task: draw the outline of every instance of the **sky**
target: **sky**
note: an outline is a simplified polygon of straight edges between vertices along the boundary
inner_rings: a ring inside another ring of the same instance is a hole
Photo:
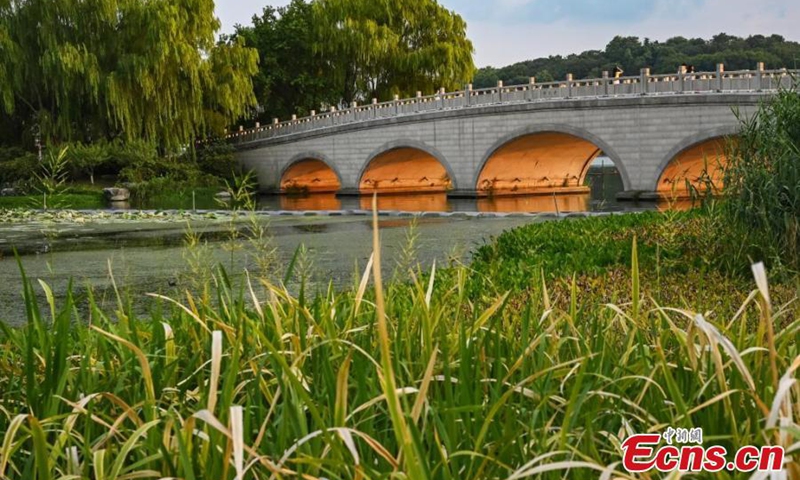
[[[438,0],[444,5],[462,15],[468,23],[468,35],[475,45],[475,59],[477,66],[503,66],[520,61],[551,55],[577,53],[587,50],[603,49],[614,36],[622,35],[661,40],[676,36],[709,38],[721,32],[738,36],[779,34],[791,40],[800,41],[800,1],[796,0]],[[236,23],[248,24],[253,14],[260,12],[265,5],[285,5],[289,0],[217,0],[217,14],[223,25],[223,32],[230,32]]]

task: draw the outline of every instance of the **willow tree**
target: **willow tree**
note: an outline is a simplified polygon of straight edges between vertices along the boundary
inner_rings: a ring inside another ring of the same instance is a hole
[[[466,23],[460,16],[438,4],[436,0],[398,0],[386,1],[364,0],[316,0],[314,4],[316,41],[317,50],[328,63],[328,70],[340,86],[342,101],[348,102],[373,98],[390,99],[395,93],[404,96],[412,95],[418,90],[430,93],[442,87],[452,90],[460,88],[472,78],[475,69],[473,61],[473,45],[466,35]]]
[[[0,48],[14,53],[0,57],[0,80],[6,79],[8,87],[0,89],[0,100],[8,100],[11,89],[12,100],[0,103],[6,114],[24,118],[28,124],[38,126],[46,137],[53,140],[91,140],[103,137],[152,140],[164,146],[177,146],[206,133],[209,127],[232,122],[255,104],[251,79],[257,70],[257,53],[235,41],[217,45],[214,35],[221,25],[214,15],[214,0],[0,0]]]

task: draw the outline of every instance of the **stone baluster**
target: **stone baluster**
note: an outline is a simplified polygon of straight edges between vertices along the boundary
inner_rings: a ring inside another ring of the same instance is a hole
[[[570,74],[567,74],[565,79],[567,87],[567,98],[571,98],[573,95],[573,74],[569,73]]]
[[[643,95],[647,95],[649,92],[650,68],[642,68],[640,71],[640,93]]]
[[[725,71],[724,64],[719,63],[721,64],[717,64],[715,78],[716,82],[716,91],[722,92],[724,88],[724,73]]]
[[[758,62],[756,68],[756,79],[755,90],[762,91],[763,87],[763,82],[765,65],[764,62]]]
[[[498,98],[498,102],[501,103],[503,102],[503,92],[504,84],[502,80],[498,80],[497,84]]]
[[[609,96],[610,73],[609,71],[608,71],[603,71],[602,74],[603,94],[603,96]]]
[[[527,93],[527,100],[531,102],[534,98],[534,94],[536,83],[536,78],[532,76],[532,77],[529,78],[529,83]]]
[[[465,98],[464,102],[465,106],[470,106],[471,104],[471,100],[473,89],[473,84],[469,83],[471,84],[467,84],[464,93],[464,98]]]
[[[400,111],[399,110],[400,106],[400,102],[399,95],[395,94],[394,97],[395,111],[395,115],[399,115]]]

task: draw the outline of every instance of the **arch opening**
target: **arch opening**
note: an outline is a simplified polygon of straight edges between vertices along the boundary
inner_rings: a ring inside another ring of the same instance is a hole
[[[669,162],[660,175],[657,186],[657,193],[664,198],[686,198],[691,196],[692,192],[717,194],[721,192],[723,185],[724,168],[727,163],[727,148],[731,137],[717,137],[701,142],[689,147],[678,154]]]
[[[307,158],[294,163],[284,172],[281,179],[280,188],[282,193],[296,193],[300,194],[321,193],[334,193],[340,190],[341,183],[335,171],[322,160],[311,158]]]
[[[598,146],[591,142],[571,134],[556,132],[542,132],[520,136],[503,145],[490,155],[479,175],[476,189],[479,196],[527,195],[559,193],[589,193],[589,188],[585,184],[590,165],[603,152]]]
[[[444,165],[432,155],[420,149],[411,147],[400,147],[381,153],[370,161],[360,178],[359,187],[360,192],[368,194],[376,191],[380,194],[433,193],[441,193],[446,192],[452,188],[452,181]]]

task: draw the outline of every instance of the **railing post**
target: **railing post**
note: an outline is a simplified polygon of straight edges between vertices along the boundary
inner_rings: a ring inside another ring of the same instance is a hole
[[[372,114],[372,118],[377,118],[377,105],[378,101],[377,98],[372,98],[371,109]]]
[[[763,79],[765,66],[764,62],[758,62],[756,68],[756,82],[755,89],[758,91],[762,91],[763,87]]]
[[[335,116],[336,108],[335,106],[331,106],[329,110],[330,118],[331,122],[330,120],[331,127],[335,125]]]
[[[603,71],[602,74],[603,92],[603,96],[609,96],[609,81],[610,75],[609,71]]]
[[[642,95],[647,95],[649,92],[649,86],[650,68],[642,68],[640,71],[640,91]]]
[[[566,75],[567,91],[567,98],[572,98],[573,94],[573,74],[569,73]]]
[[[687,68],[684,64],[679,67],[679,73],[678,71],[679,79],[679,83],[678,88],[679,93],[683,93],[685,90],[685,77],[687,72]]]
[[[723,91],[724,84],[723,79],[724,81],[724,64],[719,63],[721,64],[717,64],[716,71],[716,82],[717,88],[715,89],[719,92]]]
[[[465,102],[465,106],[470,106],[471,104],[471,99],[473,88],[473,84],[469,83],[471,84],[467,84],[464,92]]]
[[[536,81],[536,78],[532,76],[532,77],[529,78],[529,82],[527,94],[527,99],[528,101],[532,101],[534,97],[534,93]]]
[[[395,94],[394,96],[395,114],[396,116],[400,114],[399,108],[400,108],[399,94]]]
[[[498,96],[498,103],[502,103],[503,101],[503,90],[504,84],[502,80],[498,80],[497,84]]]
[[[440,103],[440,107],[442,110],[445,109],[445,103],[446,89],[442,86],[439,90]]]

